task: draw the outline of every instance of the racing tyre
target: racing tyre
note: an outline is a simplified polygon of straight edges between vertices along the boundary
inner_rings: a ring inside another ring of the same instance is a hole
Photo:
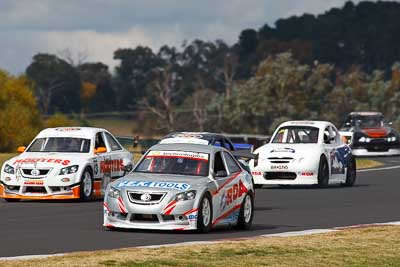
[[[6,198],[4,199],[8,202],[18,202],[21,200],[19,199],[10,198]]]
[[[323,156],[321,156],[319,165],[318,174],[318,187],[323,188],[328,186],[329,182],[329,168],[328,163],[325,157]]]
[[[250,229],[250,228],[252,224],[254,211],[254,203],[253,194],[249,191],[245,196],[242,203],[239,214],[238,222],[237,227],[239,229],[246,230]]]
[[[210,194],[206,193],[201,200],[200,203],[198,211],[197,224],[197,231],[201,233],[206,233],[210,231],[211,230],[212,220],[212,204]]]
[[[351,157],[349,161],[349,164],[347,168],[346,179],[345,184],[343,185],[348,186],[353,186],[356,180],[356,162],[354,157]]]
[[[92,199],[93,191],[93,176],[91,170],[88,168],[86,168],[83,173],[81,178],[80,185],[80,200],[83,201],[88,201]]]

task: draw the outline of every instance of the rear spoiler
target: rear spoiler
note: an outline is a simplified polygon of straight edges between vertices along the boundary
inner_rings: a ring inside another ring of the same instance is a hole
[[[253,151],[254,147],[252,144],[242,143],[233,143],[233,145],[236,151],[237,150],[247,150],[251,152]]]
[[[255,159],[256,155],[257,154],[253,154],[250,150],[238,150],[234,151],[230,151],[232,155],[236,157],[237,159],[242,158],[246,160]]]

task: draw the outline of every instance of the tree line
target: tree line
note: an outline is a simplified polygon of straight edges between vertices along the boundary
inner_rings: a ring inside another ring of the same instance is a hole
[[[142,127],[137,132],[147,129],[153,133],[164,133],[175,130],[200,130],[268,134],[278,122],[289,119],[327,119],[339,125],[346,114],[354,110],[375,110],[384,112],[390,119],[399,124],[400,74],[399,70],[400,54],[400,2],[361,2],[356,5],[350,1],[340,8],[335,8],[316,16],[308,14],[278,20],[273,28],[267,24],[258,29],[245,29],[240,33],[237,43],[229,45],[221,40],[213,41],[196,40],[183,43],[181,48],[165,45],[156,51],[148,47],[122,48],[113,52],[118,64],[113,72],[102,62],[73,62],[70,56],[40,53],[34,56],[24,75],[15,79],[23,79],[29,86],[36,105],[41,114],[74,113],[84,118],[86,113],[113,111],[130,111]]]

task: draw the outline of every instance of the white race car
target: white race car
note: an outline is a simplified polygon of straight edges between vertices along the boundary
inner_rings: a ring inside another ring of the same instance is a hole
[[[311,185],[315,184],[324,187],[330,184],[340,184],[350,186],[354,185],[356,177],[356,164],[350,147],[344,143],[336,127],[331,122],[317,121],[289,121],[280,125],[275,131],[269,143],[255,150],[256,158],[250,161],[250,166],[256,187],[260,187],[263,185]]]
[[[5,162],[1,170],[0,185],[0,197],[10,201],[17,201],[21,199],[76,199],[87,200],[103,195],[107,185],[112,179],[121,177],[133,166],[132,155],[127,150],[123,148],[113,135],[105,129],[85,127],[61,127],[42,130],[35,138],[28,147],[19,147],[18,150],[21,154]]]

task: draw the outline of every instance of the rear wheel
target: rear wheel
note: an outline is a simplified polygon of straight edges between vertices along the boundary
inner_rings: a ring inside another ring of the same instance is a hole
[[[253,220],[254,206],[253,194],[250,192],[245,195],[240,210],[237,227],[239,229],[246,230],[250,229]]]
[[[201,200],[200,203],[198,211],[197,224],[197,230],[202,233],[206,233],[210,231],[211,230],[212,218],[212,204],[210,194],[206,193]]]
[[[356,162],[354,157],[352,157],[349,159],[349,163],[347,169],[346,176],[346,180],[344,185],[347,186],[353,186],[356,180]]]
[[[93,178],[91,170],[88,168],[86,168],[83,173],[81,178],[80,185],[80,200],[83,201],[88,201],[92,199],[93,191]]]
[[[319,167],[318,172],[318,187],[323,188],[328,186],[329,182],[329,168],[328,163],[325,157],[322,155],[320,159]]]

